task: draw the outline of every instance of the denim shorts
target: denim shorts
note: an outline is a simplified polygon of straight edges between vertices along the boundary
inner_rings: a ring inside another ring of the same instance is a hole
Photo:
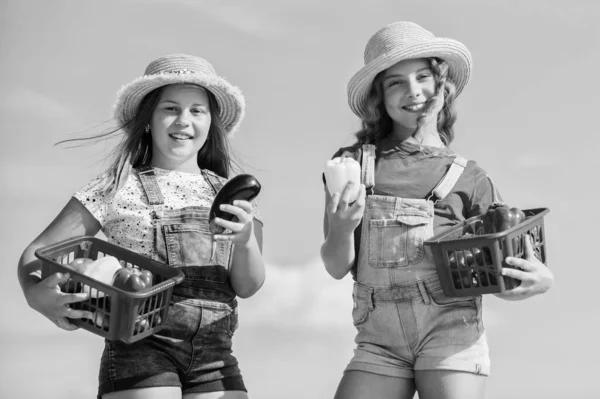
[[[232,354],[232,337],[238,323],[237,307],[234,301],[230,304],[196,299],[184,299],[173,296],[166,326],[156,334],[131,344],[106,340],[100,366],[98,398],[110,392],[132,389],[169,386],[181,387],[183,393],[201,393],[219,391],[246,391],[236,358]]]
[[[481,315],[481,297],[448,297],[444,295],[437,274],[410,284],[386,288],[375,288],[355,283],[353,294],[353,320],[358,332],[355,340],[357,347],[346,371],[355,370],[402,378],[414,378],[414,370],[450,370],[467,372],[482,375],[489,375],[490,369],[489,351]]]

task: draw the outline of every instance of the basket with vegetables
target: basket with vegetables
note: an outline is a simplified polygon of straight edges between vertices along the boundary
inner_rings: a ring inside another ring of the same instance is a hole
[[[425,241],[425,245],[431,249],[441,284],[446,295],[453,297],[469,296],[501,292],[518,286],[520,281],[512,278],[501,276],[502,267],[513,267],[505,263],[506,256],[523,257],[526,237],[531,237],[534,254],[542,263],[546,264],[546,247],[544,223],[543,217],[549,212],[548,208],[527,209],[521,210],[515,207],[511,207],[497,200],[497,195],[494,187],[494,201],[485,214],[471,218]]]
[[[75,293],[84,292],[89,294],[89,298],[81,302],[71,303],[70,308],[90,311],[93,315],[93,319],[73,319],[72,323],[93,333],[111,340],[119,340],[130,344],[159,331],[167,320],[167,313],[174,285],[183,281],[184,276],[181,271],[95,237],[84,236],[69,239],[37,250],[36,255],[42,262],[42,279],[57,272],[70,274],[70,278],[60,289],[66,293]]]

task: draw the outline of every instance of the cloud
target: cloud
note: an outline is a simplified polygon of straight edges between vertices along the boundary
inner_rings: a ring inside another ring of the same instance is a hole
[[[41,117],[49,119],[69,119],[73,118],[73,113],[69,107],[61,103],[57,100],[28,88],[20,87],[8,91],[0,97],[0,110],[11,114],[24,112],[30,114],[35,113],[35,117]]]
[[[282,23],[281,19],[273,15],[272,12],[265,10],[259,10],[256,4],[249,5],[233,4],[224,4],[220,2],[210,2],[203,0],[150,0],[151,2],[169,4],[177,3],[192,8],[197,11],[208,16],[214,20],[244,33],[249,34],[264,39],[272,40],[277,39],[284,33],[285,27]],[[144,1],[145,5],[149,1]]]
[[[321,260],[317,258],[303,265],[287,266],[267,265],[267,278],[261,290],[251,298],[239,300],[240,312],[240,318],[244,324],[283,324],[289,327],[310,327],[315,330],[328,331],[335,329],[347,329],[352,327],[352,291],[353,281],[350,275],[341,280],[335,280],[327,273]],[[502,319],[500,312],[485,301],[484,319],[486,328],[493,327],[499,324]]]
[[[303,265],[284,266],[274,265],[267,265],[267,278],[264,285],[259,292],[249,299],[240,300],[240,317],[245,324],[269,324],[275,322],[289,326],[311,326],[316,329],[348,328],[352,322],[351,314],[352,308],[352,278],[348,276],[342,280],[335,280],[327,273],[321,260],[318,258]]]

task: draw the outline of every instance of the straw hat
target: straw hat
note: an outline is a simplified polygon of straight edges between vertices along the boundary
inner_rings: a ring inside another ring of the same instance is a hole
[[[174,54],[161,57],[151,62],[147,67],[143,75],[121,88],[117,94],[114,113],[115,117],[123,124],[128,123],[134,117],[143,98],[151,91],[162,86],[181,83],[187,83],[199,85],[210,91],[214,95],[219,106],[219,113],[223,128],[228,135],[232,135],[244,117],[245,101],[240,90],[218,75],[210,63],[202,58],[183,54]]]
[[[395,22],[385,26],[374,34],[367,43],[364,54],[364,65],[350,80],[348,84],[348,99],[350,107],[355,114],[360,117],[364,116],[366,112],[366,101],[373,81],[377,74],[403,60],[410,59],[434,57],[440,58],[448,63],[448,76],[456,86],[456,95],[460,93],[469,79],[472,67],[472,59],[469,51],[464,44],[452,39],[437,37],[417,24],[410,22]]]

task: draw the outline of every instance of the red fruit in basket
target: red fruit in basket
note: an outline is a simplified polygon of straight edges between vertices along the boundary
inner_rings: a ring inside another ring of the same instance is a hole
[[[113,286],[131,292],[137,292],[152,286],[153,277],[151,272],[147,270],[140,270],[132,268],[122,268],[114,274]]]
[[[462,288],[462,286],[460,276],[458,272],[452,272],[452,277],[454,288],[458,289]]]
[[[489,265],[493,264],[493,262],[491,256],[491,252],[489,248],[487,247],[483,247],[482,249],[478,248],[473,248],[472,251],[475,261],[476,264],[481,266],[485,265]]]
[[[470,288],[472,284],[472,277],[470,271],[462,271],[461,274],[462,280],[462,284],[464,288]]]
[[[474,279],[472,276],[473,271],[464,270],[460,272],[452,272],[452,276],[454,287],[457,289],[470,288],[473,284]],[[474,286],[477,286],[478,282],[475,282]]]
[[[473,253],[469,250],[460,250],[449,256],[449,260],[450,266],[455,269],[458,268],[465,268],[469,266],[473,265],[474,259]]]
[[[505,204],[493,204],[488,209],[483,218],[484,228],[486,234],[497,233],[507,230],[518,225],[526,219],[524,212],[514,206],[512,208]]]

